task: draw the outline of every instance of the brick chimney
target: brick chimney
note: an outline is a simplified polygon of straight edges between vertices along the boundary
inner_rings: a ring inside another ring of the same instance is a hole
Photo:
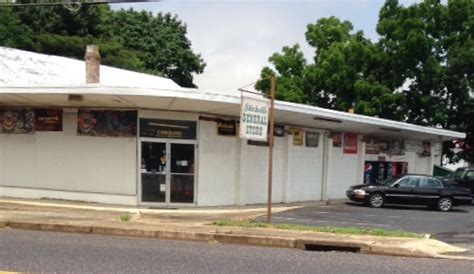
[[[100,66],[101,58],[99,52],[99,47],[96,45],[87,45],[86,48],[85,58],[86,66],[86,83],[100,83]]]

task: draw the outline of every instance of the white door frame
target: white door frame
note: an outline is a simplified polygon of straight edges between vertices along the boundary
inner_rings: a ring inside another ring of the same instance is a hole
[[[154,138],[138,137],[138,147],[137,151],[138,155],[137,167],[138,199],[138,205],[148,206],[163,207],[191,207],[196,206],[197,200],[197,177],[198,165],[197,140],[170,139],[166,138]],[[166,147],[166,163],[167,163],[165,172],[166,188],[166,197],[164,203],[160,202],[143,202],[142,198],[141,166],[142,142],[165,143]],[[171,187],[171,144],[194,144],[194,170],[193,177],[194,175],[193,186],[193,203],[171,203],[170,199]]]

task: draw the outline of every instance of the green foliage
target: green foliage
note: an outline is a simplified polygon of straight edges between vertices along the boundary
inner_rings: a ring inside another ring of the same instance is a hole
[[[186,36],[187,32],[186,27],[176,16],[160,13],[154,16],[152,13],[129,10],[112,11],[108,5],[85,5],[77,12],[72,12],[60,6],[40,6],[5,8],[0,8],[0,45],[79,59],[83,59],[86,44],[99,44],[103,64],[146,73],[169,77],[182,86],[189,87],[194,87],[192,73],[203,73],[205,64],[200,55],[193,52],[191,48],[191,43]]]
[[[26,47],[31,44],[31,29],[21,24],[21,22],[18,17],[13,14],[12,9],[7,7],[3,8],[0,8],[0,45],[8,47]]]
[[[10,223],[9,222],[8,220],[2,220],[4,219],[0,220],[0,229],[8,227]]]
[[[131,216],[126,214],[125,215],[121,215],[120,218],[121,221],[126,222],[130,221],[131,220]]]
[[[399,4],[397,0],[387,0],[380,11],[377,29],[381,39],[375,43],[366,38],[362,32],[354,32],[352,23],[332,17],[319,19],[316,23],[307,25],[306,40],[315,50],[314,63],[308,63],[297,45],[290,48],[285,46],[281,53],[275,53],[269,59],[271,65],[262,69],[261,78],[256,84],[256,88],[265,92],[269,90],[269,75],[275,74],[277,78],[277,99],[302,103],[344,111],[353,108],[356,113],[418,124],[467,132],[468,136],[467,140],[461,143],[465,151],[458,155],[449,154],[452,143],[445,145],[445,153],[455,159],[474,159],[474,135],[472,128],[472,109],[474,74],[474,42],[472,38],[474,31],[474,1],[466,0],[449,0],[446,5],[437,0],[425,0],[420,3],[405,7]]]

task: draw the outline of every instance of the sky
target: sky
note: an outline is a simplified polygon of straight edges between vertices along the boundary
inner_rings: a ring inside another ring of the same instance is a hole
[[[169,12],[178,16],[187,26],[188,38],[192,43],[193,52],[201,54],[207,65],[203,73],[194,77],[194,81],[200,89],[216,91],[223,93],[237,93],[239,88],[245,86],[258,80],[262,68],[268,64],[268,59],[273,53],[281,51],[282,47],[299,44],[308,60],[312,60],[315,51],[307,44],[305,38],[306,26],[311,23],[315,23],[320,18],[333,16],[352,22],[355,31],[362,30],[366,36],[374,41],[378,39],[376,28],[379,11],[385,0],[208,0],[165,0],[158,2],[123,4],[113,4],[114,9],[133,7],[137,10],[146,10],[154,13],[163,12]],[[400,4],[407,5],[420,1],[410,0],[400,0]]]

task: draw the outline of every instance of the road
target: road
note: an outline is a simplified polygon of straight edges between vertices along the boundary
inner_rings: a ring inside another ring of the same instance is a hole
[[[144,239],[137,239],[91,235],[69,234],[54,232],[23,231],[8,229],[0,229],[0,271],[45,272],[104,272],[109,273],[122,272],[134,273],[138,272],[145,273],[155,272],[164,273],[288,273],[412,273],[472,273],[473,262],[432,259],[422,259],[375,256],[347,253],[302,251],[302,250],[229,245]]]

